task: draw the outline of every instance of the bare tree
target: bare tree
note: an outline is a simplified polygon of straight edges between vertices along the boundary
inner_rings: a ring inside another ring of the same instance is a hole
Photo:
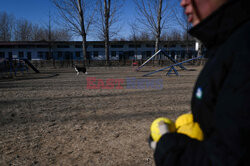
[[[10,15],[9,15],[5,12],[1,12],[0,15],[0,41],[10,41],[12,37],[12,32],[14,25],[14,16]]]
[[[163,41],[167,41],[168,39],[168,33],[164,32],[161,34],[161,36],[160,40]]]
[[[36,41],[42,40],[46,40],[46,37],[45,30],[38,25],[36,24],[34,24],[32,28],[32,35],[31,40]]]
[[[71,40],[72,36],[65,28],[52,28],[51,23],[51,18],[49,18],[49,22],[48,26],[41,26],[37,24],[34,24],[25,19],[15,19],[15,17],[4,12],[0,12],[0,41],[10,41],[14,40],[19,41],[37,41],[41,40],[48,41],[67,41]]]
[[[159,0],[158,4],[159,2],[159,4],[157,16],[157,20],[156,33],[156,40],[155,47],[155,51],[156,53],[159,49],[159,45],[161,33],[162,28],[161,27],[162,12],[162,0]]]
[[[119,37],[115,37],[110,40],[112,41],[127,41],[127,38],[126,38],[122,36],[117,36]]]
[[[72,39],[72,35],[70,34],[68,30],[64,29],[53,29],[51,32],[51,41],[70,41]]]
[[[185,13],[184,14],[184,9],[181,7],[177,7],[180,5],[174,5],[176,6],[173,10],[174,17],[176,18],[176,21],[180,26],[184,32],[184,35],[182,36],[186,37],[183,39],[187,40],[189,36],[188,33],[188,32],[192,26],[192,24],[188,22],[188,19]]]
[[[192,24],[188,22],[188,19],[185,13],[184,14],[184,9],[181,7],[177,7],[180,5],[176,5],[176,6],[173,11],[175,17],[177,22],[180,26],[184,32],[182,37],[186,44],[186,54],[188,54],[189,50],[189,46],[190,40],[194,40],[193,39],[188,33],[188,32],[192,26]]]
[[[109,61],[109,44],[110,46],[109,39],[109,27],[110,11],[110,6],[111,0],[104,0],[104,9],[105,25],[104,35],[105,37],[105,49],[106,61],[106,65]]]
[[[105,44],[105,49],[106,65],[110,64],[109,63],[109,56],[110,38],[112,37],[118,33],[120,28],[110,29],[118,22],[119,14],[120,10],[122,6],[122,0],[112,0],[112,3],[111,0],[98,0],[99,14],[99,18],[97,24],[97,32],[99,39],[104,40]]]
[[[136,4],[137,10],[139,17],[137,17],[137,21],[154,35],[155,39],[155,52],[159,50],[159,45],[162,31],[166,28],[166,24],[167,20],[172,13],[172,12],[170,9],[171,5],[170,2],[172,1],[154,0],[134,0],[135,4]]]
[[[166,41],[181,41],[182,40],[182,36],[181,31],[180,31],[176,29],[175,29],[171,31],[168,31],[170,32],[163,35],[166,35],[165,38]]]
[[[152,41],[154,40],[154,36],[153,36],[149,33],[144,31],[140,31],[140,27],[136,24],[135,24],[132,22],[129,23],[130,29],[130,34],[128,38],[129,41],[135,41],[133,42],[142,41]]]
[[[95,13],[95,9],[93,5],[93,1],[89,0],[52,0],[55,5],[57,8],[59,13],[63,20],[64,25],[69,28],[69,30],[73,32],[74,34],[79,35],[82,37],[82,42],[83,56],[84,66],[87,66],[86,59],[87,61],[87,45],[86,38],[92,24],[93,24],[93,20]]]
[[[31,40],[34,41],[39,41],[41,40],[54,42],[52,41],[70,41],[72,38],[72,36],[67,29],[62,29],[56,28],[51,29],[51,30],[50,34],[48,29],[46,28],[48,27],[41,27],[36,24],[35,23],[32,27],[32,35]]]
[[[19,19],[21,20],[17,20],[14,28],[14,32],[15,40],[18,41],[31,41],[32,39],[32,25],[29,21],[24,19]]]
[[[151,36],[153,35],[147,32],[140,32],[138,38],[139,41],[153,41],[154,40],[154,36]]]
[[[132,41],[136,41],[134,42],[138,41],[139,37],[139,30],[137,25],[132,23],[132,22],[129,23],[130,29],[130,33],[129,40]]]

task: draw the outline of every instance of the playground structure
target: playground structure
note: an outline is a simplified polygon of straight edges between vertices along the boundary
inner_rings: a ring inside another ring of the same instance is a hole
[[[146,64],[157,55],[162,51],[160,50],[158,51],[154,54],[141,65],[135,70],[138,71]]]
[[[148,73],[142,76],[148,76],[154,74],[158,72],[163,71],[167,69],[169,69],[169,71],[165,74],[168,75],[173,74],[173,73],[170,72],[174,71],[174,74],[176,74],[178,76],[179,76],[178,72],[175,68],[175,66],[182,66],[183,63],[185,63],[198,59],[200,59],[204,56],[201,56],[194,58],[186,60],[187,61],[183,61],[169,66],[162,68],[158,70],[156,70],[152,72]]]
[[[17,59],[14,58],[10,59],[2,59],[0,63],[0,67],[1,71],[2,74],[7,73],[12,76],[13,71],[14,73],[14,75],[17,76],[17,73],[20,71],[23,75],[25,70],[27,73],[29,70],[28,66],[29,67],[35,71],[36,73],[40,73],[38,69],[36,69],[28,59]]]
[[[157,55],[160,53],[163,53],[169,60],[173,62],[173,65],[168,66],[163,68],[149,73],[142,76],[148,76],[153,74],[164,70],[169,69],[169,70],[166,74],[167,76],[173,74],[175,74],[177,77],[179,74],[176,68],[175,67],[177,66],[181,68],[183,70],[187,70],[183,65],[183,64],[194,60],[200,59],[203,57],[201,56],[194,58],[190,59],[180,62],[178,62],[164,51],[162,50],[157,51],[155,54],[154,54],[141,65],[135,70],[138,71],[142,68],[152,59]],[[171,72],[173,71],[174,73]]]
[[[25,63],[37,73],[40,73],[39,70],[36,69],[28,59],[23,59]]]

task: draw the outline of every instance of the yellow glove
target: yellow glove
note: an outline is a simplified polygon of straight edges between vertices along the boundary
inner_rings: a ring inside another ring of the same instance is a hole
[[[175,132],[175,126],[174,122],[173,122],[169,119],[164,117],[160,117],[160,118],[155,119],[151,125],[150,130],[149,145],[152,149],[155,149],[156,147],[157,142],[160,140],[161,136],[168,132]]]
[[[190,113],[186,113],[188,114],[184,114],[178,117],[175,123],[176,128],[178,133],[184,134],[190,137],[198,140],[201,141],[204,139],[203,133],[198,123],[193,121],[193,115]]]

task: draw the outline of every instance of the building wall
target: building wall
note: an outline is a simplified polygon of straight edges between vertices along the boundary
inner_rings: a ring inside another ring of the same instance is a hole
[[[11,53],[13,58],[31,58],[31,60],[47,60],[53,57],[57,60],[82,60],[83,56],[81,42],[57,42],[49,45],[47,42],[0,42],[0,58],[8,58]],[[110,60],[123,60],[142,59],[146,59],[150,57],[154,54],[154,42],[138,42],[136,43],[129,41],[125,42],[111,42],[110,51]],[[163,43],[161,46],[166,53],[170,55],[174,58],[190,58],[196,55],[195,48],[195,44],[193,41],[188,49],[190,53],[187,55],[186,51],[187,49],[184,42],[172,42],[172,44],[167,44]],[[105,52],[104,43],[98,41],[96,42],[87,42],[87,54],[91,60],[105,60]],[[158,59],[167,59],[167,56],[160,55],[155,58]]]

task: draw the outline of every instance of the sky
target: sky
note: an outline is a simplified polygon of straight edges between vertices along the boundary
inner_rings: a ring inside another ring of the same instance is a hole
[[[0,11],[4,11],[8,13],[9,14],[13,14],[17,19],[22,18],[24,18],[34,23],[39,23],[37,24],[44,23],[48,20],[48,13],[50,9],[53,10],[55,9],[50,1],[51,0],[1,0]]]
[[[6,13],[14,15],[16,19],[21,19],[23,18],[35,24],[41,25],[45,25],[44,26],[48,24],[49,16],[49,11],[50,11],[53,20],[53,15],[56,15],[56,9],[51,0],[0,0],[0,12],[6,12]],[[128,24],[133,21],[136,15],[136,11],[135,6],[133,3],[133,0],[125,0],[124,5],[122,10],[120,26],[121,27],[120,36],[125,38],[129,36],[130,32],[130,28]],[[92,35],[87,38],[87,40],[98,40],[96,36]],[[80,38],[75,37],[73,40],[79,40]],[[58,25],[54,22],[54,26]]]

